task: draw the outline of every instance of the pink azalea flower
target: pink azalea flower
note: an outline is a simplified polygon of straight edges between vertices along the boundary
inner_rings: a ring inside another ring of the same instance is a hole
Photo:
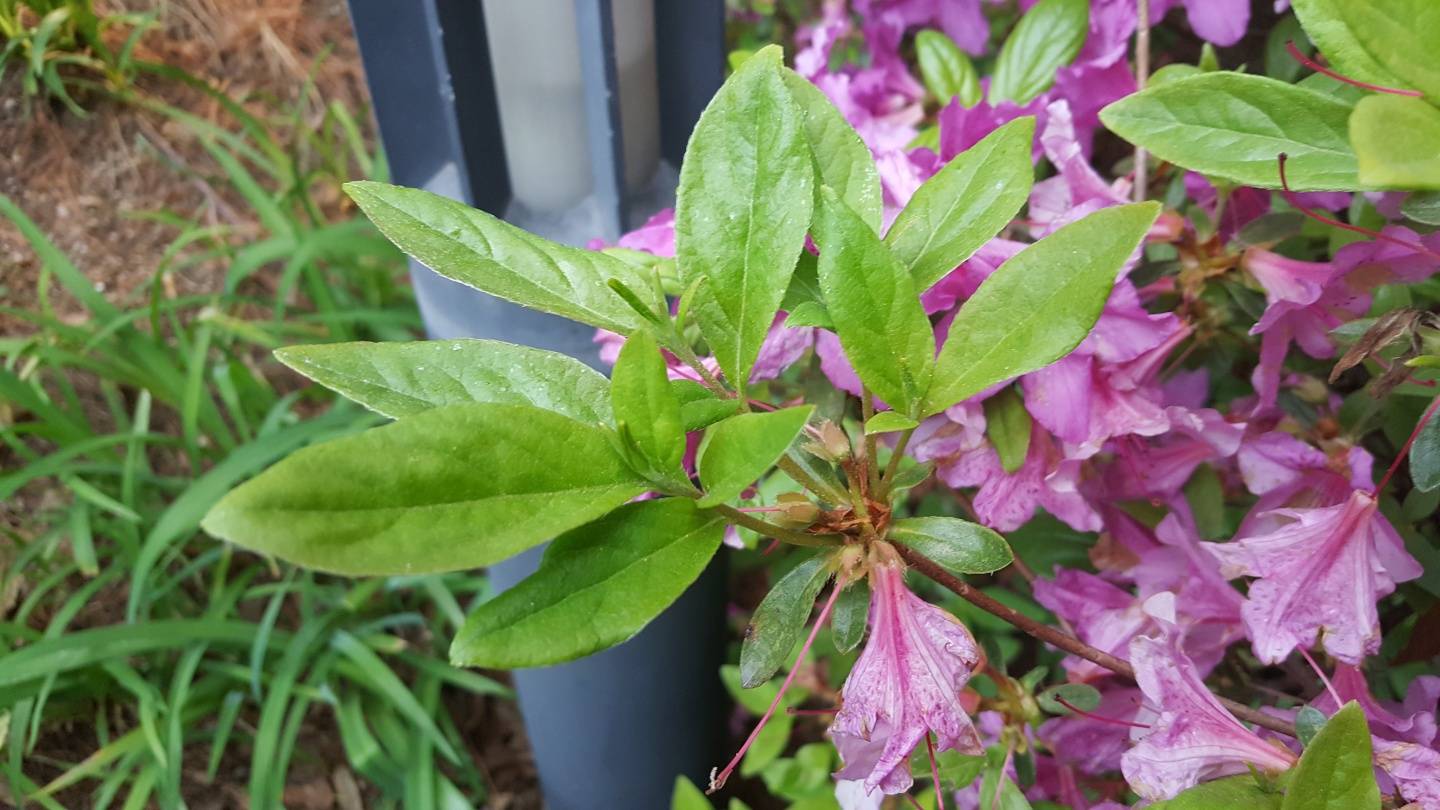
[[[1198,36],[1218,46],[1230,46],[1238,42],[1245,34],[1250,16],[1250,0],[1150,0],[1150,21],[1152,25],[1158,24],[1168,11],[1183,2],[1190,25]]]
[[[1264,533],[1239,537],[1231,543],[1206,544],[1205,548],[1220,561],[1225,577],[1249,576],[1259,578],[1251,583],[1242,613],[1256,656],[1264,663],[1277,664],[1298,646],[1313,647],[1322,636],[1326,651],[1338,659],[1354,665],[1379,649],[1380,639],[1376,602],[1393,591],[1396,583],[1419,577],[1421,569],[1386,519],[1379,514],[1374,495],[1356,489],[1343,504],[1321,508],[1272,510],[1271,517],[1280,519]]]
[[[903,33],[906,29],[931,26],[937,27],[969,54],[979,56],[985,52],[990,32],[989,25],[983,14],[980,0],[857,0],[856,9],[867,22],[867,26],[879,24],[891,25]],[[898,47],[898,36],[893,47]]]
[[[1336,697],[1342,702],[1357,701],[1368,719],[1373,734],[1384,739],[1430,746],[1436,741],[1437,733],[1436,709],[1440,699],[1440,676],[1422,675],[1412,681],[1403,702],[1398,704],[1380,702],[1371,692],[1364,675],[1359,668],[1343,663],[1338,663],[1330,679],[1330,688],[1324,691],[1311,704],[1328,716],[1339,710]]]
[[[1164,628],[1158,637],[1137,636],[1130,644],[1130,660],[1136,671],[1137,682],[1155,716],[1149,720],[1150,729],[1136,732],[1137,743],[1121,757],[1121,768],[1127,782],[1143,799],[1165,800],[1200,782],[1247,771],[1252,766],[1263,771],[1284,771],[1297,761],[1291,752],[1263,741],[1223,708],[1204,683],[1194,663],[1181,650],[1170,628]],[[1158,596],[1147,602],[1164,624],[1164,607]]]
[[[1247,224],[1271,209],[1270,191],[1241,186],[1233,189],[1226,201],[1217,230],[1222,241],[1227,242],[1232,238]],[[1218,205],[1219,193],[1206,176],[1193,172],[1186,172],[1183,182],[1187,194],[1213,221]]]
[[[1140,601],[1131,593],[1095,575],[1072,569],[1057,569],[1053,579],[1037,578],[1033,584],[1034,596],[1037,602],[1068,622],[1082,641],[1102,651],[1123,657],[1131,639],[1153,625],[1150,617],[1143,611]],[[1062,663],[1070,681],[1083,682],[1109,676],[1109,670],[1091,662],[1074,656],[1067,656]]]
[[[1044,154],[1057,171],[1057,175],[1035,184],[1030,195],[1029,219],[1037,225],[1031,229],[1033,237],[1038,239],[1101,208],[1129,202],[1130,182],[1123,177],[1109,184],[1091,167],[1076,136],[1073,116],[1068,102],[1062,99],[1050,103],[1046,109],[1047,120],[1039,138]]]
[[[1440,753],[1430,748],[1411,743],[1397,742],[1371,737],[1376,765],[1392,785],[1409,802],[1423,810],[1440,810]],[[1382,789],[1388,792],[1390,785],[1381,784]]]
[[[1148,442],[1131,436],[1114,444],[1114,462],[1105,469],[1105,493],[1112,498],[1164,500],[1172,497],[1182,489],[1200,464],[1231,457],[1238,451],[1246,426],[1242,423],[1231,423],[1213,409],[1193,410],[1172,406],[1165,409],[1170,431]]]
[[[955,750],[968,754],[981,753],[980,740],[960,700],[960,692],[983,657],[970,632],[948,613],[915,596],[903,583],[904,568],[893,548],[883,544],[875,546],[870,574],[871,598],[868,642],[842,688],[842,706],[829,729],[845,765],[836,778],[863,781],[866,792],[902,793],[913,784],[908,764],[909,754],[933,732],[937,750]]]

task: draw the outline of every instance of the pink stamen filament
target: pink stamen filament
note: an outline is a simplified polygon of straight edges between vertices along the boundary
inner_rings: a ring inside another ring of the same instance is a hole
[[[1440,262],[1440,254],[1419,243],[1393,237],[1383,233],[1359,226],[1343,222],[1323,215],[1303,204],[1289,187],[1285,167],[1288,155],[1283,152],[1277,156],[1279,177],[1282,188],[1282,195],[1287,202],[1300,213],[1315,220],[1334,227],[1368,236],[1374,239],[1396,245],[1431,257]]]
[[[833,588],[799,653],[794,664],[784,680],[778,692],[763,716],[735,755],[725,768],[712,778],[706,795],[712,794],[722,788],[779,705],[829,614],[839,594],[843,588],[844,583],[838,579]]]
[[[1344,706],[1345,702],[1340,697],[1338,693],[1329,679],[1312,657],[1308,651],[1301,647],[1299,650],[1303,658],[1316,674],[1336,704],[1337,708]]]
[[[1296,47],[1293,41],[1287,41],[1286,49],[1290,56],[1304,66],[1338,81],[1363,89],[1409,97],[1422,97],[1423,93],[1418,91],[1395,88],[1368,83],[1348,77],[1333,70],[1308,57]]]
[[[938,771],[938,767],[934,742],[933,733],[927,731],[925,738],[931,767],[931,773],[936,793],[937,810],[945,810],[945,804],[943,798],[943,792]]]
[[[1440,397],[1436,397],[1428,407],[1417,422],[1416,426],[1387,470],[1381,481],[1374,490],[1374,494],[1377,498],[1393,477],[1407,456],[1412,446],[1425,426],[1433,416],[1440,403]]]
[[[914,796],[907,793],[908,794],[904,794],[910,805],[919,810],[924,810],[923,806],[922,806]]]
[[[1094,714],[1081,709],[1064,699],[1057,696],[1055,699],[1057,703],[1079,716],[1099,722],[1125,726],[1135,728],[1150,729],[1150,725]]]

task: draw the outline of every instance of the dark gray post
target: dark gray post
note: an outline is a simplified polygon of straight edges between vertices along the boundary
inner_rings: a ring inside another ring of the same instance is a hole
[[[682,773],[701,784],[719,759],[726,703],[716,675],[723,660],[724,564],[718,561],[673,606],[633,640],[604,653],[560,667],[515,672],[518,697],[550,810],[666,809],[675,776]],[[394,182],[429,189],[504,217],[511,199],[481,0],[348,0]],[[577,245],[596,235],[614,239],[621,228],[658,208],[644,190],[625,189],[609,0],[574,0],[581,42],[556,44],[556,48],[579,47],[586,82],[588,134],[604,233],[545,234]],[[655,0],[662,146],[674,169],[698,114],[720,83],[724,64],[723,0]],[[489,337],[561,351],[596,364],[591,328],[509,304],[450,281],[412,261],[411,275],[428,332],[434,338]],[[490,569],[494,585],[503,590],[530,573],[538,562],[539,549]]]

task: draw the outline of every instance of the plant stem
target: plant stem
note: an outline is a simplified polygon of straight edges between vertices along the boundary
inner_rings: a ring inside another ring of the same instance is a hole
[[[768,537],[799,545],[820,547],[836,545],[839,541],[838,535],[813,534],[787,529],[766,521],[754,517],[733,507],[723,504],[711,508],[732,522],[750,529]]]
[[[868,388],[861,386],[862,430],[864,436],[865,458],[864,467],[865,475],[868,485],[867,494],[878,492],[879,486],[879,474],[877,465],[875,436],[866,430],[869,422],[875,414],[872,395]]]
[[[790,458],[788,452],[777,461],[778,467],[798,483],[832,503],[837,505],[846,502],[846,495],[833,485],[818,479],[812,475],[800,464]]]
[[[1002,619],[1028,634],[1055,647],[1096,664],[1133,681],[1136,677],[1133,667],[1126,661],[1089,645],[1056,629],[1021,614],[974,588],[950,573],[922,554],[902,544],[896,544],[896,548],[902,558],[918,571],[970,603]],[[1238,719],[1293,737],[1298,738],[1293,724],[1220,696],[1216,696],[1220,703]]]
[[[897,473],[900,462],[914,432],[913,428],[902,431],[892,452],[892,456],[884,472],[882,479],[883,488],[880,494],[882,498],[889,494],[892,487],[893,479]]]
[[[1423,413],[1412,432],[1387,470],[1381,481],[1375,489],[1374,493],[1377,498],[1390,481],[1411,450],[1412,446],[1426,425],[1433,416],[1440,403],[1440,396],[1437,396]]]
[[[1149,0],[1136,0],[1138,22],[1136,32],[1135,51],[1135,73],[1137,91],[1144,90],[1148,79],[1150,56],[1150,39]],[[1136,202],[1144,201],[1147,196],[1148,176],[1147,151],[1138,145],[1135,152],[1134,181],[1133,197]]]
[[[729,399],[735,395],[726,389],[708,370],[689,345],[685,344],[677,329],[673,345],[667,347],[682,361],[694,369],[701,378],[704,385],[718,396]]]

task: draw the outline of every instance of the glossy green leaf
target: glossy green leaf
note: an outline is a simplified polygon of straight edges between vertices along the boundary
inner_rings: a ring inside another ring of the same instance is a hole
[[[663,308],[649,283],[634,266],[602,253],[566,246],[538,237],[479,210],[426,191],[369,181],[345,183],[345,190],[390,241],[437,273],[484,292],[529,307],[627,335],[644,321],[607,283],[616,278],[643,298],[653,311]]]
[[[995,384],[1045,366],[1065,356],[1087,336],[1102,310],[1118,273],[1136,249],[1160,211],[1158,203],[1148,202],[1103,209],[1065,226],[1009,259],[985,280],[957,314],[937,361],[935,380],[921,413],[923,417],[940,411]]]
[[[1087,37],[1089,21],[1089,0],[1041,0],[1022,17],[1002,47],[993,72],[988,97],[991,104],[1011,100],[1019,105],[1026,105],[1052,86],[1058,69],[1070,63],[1079,52]]]
[[[724,520],[698,510],[689,499],[669,498],[624,505],[599,520],[564,533],[547,548],[542,564],[532,575],[480,607],[469,616],[451,647],[451,659],[456,665],[506,669],[552,665],[588,655],[629,640],[679,597],[705,568],[723,538]]]
[[[668,379],[666,363],[654,338],[646,329],[631,335],[622,347],[612,373],[611,394],[614,415],[623,435],[632,440],[655,474],[676,478],[683,481],[686,477],[681,465],[686,445],[680,403]]]
[[[1371,761],[1372,751],[1371,739],[1365,715],[1358,703],[1350,701],[1329,720],[1304,751],[1287,789],[1281,806],[1282,810],[1379,810],[1380,796]]]
[[[914,41],[917,60],[922,80],[933,97],[944,107],[953,98],[958,98],[961,105],[967,108],[975,106],[983,98],[978,72],[969,58],[948,36],[938,30],[926,29],[917,33]]]
[[[1322,712],[1312,706],[1304,706],[1296,713],[1295,724],[1298,738],[1303,746],[1308,746],[1323,727],[1328,719]]]
[[[1356,159],[1348,139],[1348,121],[1352,106],[1334,97],[1265,77],[1217,71],[1152,87],[1112,103],[1099,114],[1106,127],[1135,145],[1144,147],[1159,158],[1204,174],[1262,188],[1279,188],[1277,155],[1287,153],[1287,179],[1294,190],[1352,190],[1359,187]]]
[[[846,586],[837,598],[832,613],[831,620],[835,646],[840,653],[848,652],[858,647],[863,638],[867,626],[871,595],[867,580],[861,579]]]
[[[833,320],[824,304],[818,301],[805,301],[796,306],[789,314],[785,322],[786,326],[791,328],[812,327],[825,328],[833,331],[835,327]]]
[[[1282,797],[1280,793],[1266,790],[1253,774],[1244,774],[1203,783],[1186,790],[1174,798],[1151,805],[1151,810],[1251,810],[1279,810]]]
[[[1365,97],[1357,104],[1349,120],[1351,141],[1357,157],[1360,181],[1367,186],[1398,189],[1440,189],[1440,110],[1420,99],[1390,94],[1376,94]]]
[[[918,189],[886,234],[886,243],[898,259],[911,269],[917,290],[923,292],[953,270],[1010,222],[1030,195],[1034,172],[1030,159],[1035,121],[1027,115],[1004,125],[950,161]]]
[[[1085,713],[1093,711],[1100,705],[1101,695],[1093,686],[1081,683],[1066,683],[1053,686],[1036,695],[1036,703],[1046,712],[1064,716],[1072,713],[1071,705]]]
[[[780,75],[781,49],[771,45],[752,56],[728,79],[703,112],[689,142],[680,174],[676,208],[676,252],[679,269],[686,282],[705,279],[695,295],[694,314],[720,367],[733,384],[743,387],[787,288],[812,215],[814,171],[804,118]]]
[[[1005,766],[1007,758],[1005,749],[999,746],[994,746],[986,751],[984,769],[979,792],[979,810],[1031,810],[1031,805],[1007,773]]]
[[[1401,210],[1404,215],[1413,221],[1434,226],[1440,226],[1440,192],[1423,192],[1409,195],[1402,204]]]
[[[216,537],[311,568],[348,575],[415,574],[471,568],[492,564],[602,515],[644,491],[645,483],[622,462],[602,429],[532,406],[482,403],[437,408],[367,432],[302,449],[229,493],[206,516],[201,527]]]
[[[935,354],[934,333],[909,273],[874,232],[827,187],[822,187],[814,234],[820,253],[818,270],[820,287],[845,355],[861,380],[874,394],[904,414],[913,416],[930,384]]]
[[[1004,470],[1008,473],[1014,473],[1022,466],[1029,450],[1032,430],[1032,419],[1021,398],[1012,388],[1008,388],[986,399],[983,404],[986,421],[986,434],[996,450]]]
[[[1440,100],[1440,66],[1434,59],[1435,42],[1440,41],[1440,6],[1429,0],[1295,0],[1294,7],[1307,33],[1339,73],[1360,80],[1392,88],[1421,90],[1432,101]]]
[[[813,410],[811,405],[770,412],[744,413],[718,422],[708,429],[697,451],[697,468],[706,493],[698,502],[702,507],[715,506],[735,498],[775,464],[800,432]]]
[[[983,574],[1000,570],[1011,563],[1013,555],[1007,542],[997,533],[982,525],[951,517],[915,517],[896,520],[890,530],[890,538],[914,549],[950,571],[968,574]]]
[[[728,694],[749,713],[758,717],[764,714],[780,692],[781,680],[776,679],[752,688],[747,688],[742,685],[739,667],[734,665],[725,665],[720,668],[720,679]],[[808,697],[809,691],[801,684],[795,683],[783,695],[779,707],[786,708],[799,705]]]
[[[866,423],[864,427],[866,435],[880,434],[914,429],[919,423],[914,419],[895,411],[883,411],[874,415]]]
[[[559,353],[492,340],[441,340],[429,341],[373,343],[369,342],[337,343],[287,347],[275,351],[276,358],[301,374],[385,416],[400,418],[447,405],[481,402],[534,405],[589,424],[610,423],[609,384],[603,375],[575,359]]]
[[[718,397],[711,391],[693,380],[671,380],[671,386],[675,396],[680,405],[682,424],[686,432],[699,430],[723,419],[736,414],[740,408],[739,399]]]
[[[1433,491],[1440,487],[1440,417],[1432,416],[1420,431],[1411,449],[1409,461],[1411,477],[1415,487],[1423,492]]]
[[[803,117],[806,136],[814,162],[817,181],[833,188],[845,202],[874,231],[879,231],[882,211],[882,194],[879,176],[871,151],[825,94],[811,82],[788,68],[782,68],[781,75]]]
[[[739,661],[740,683],[747,690],[768,682],[785,663],[804,631],[818,595],[832,573],[833,554],[817,554],[798,565],[777,582],[757,607],[743,638]]]

